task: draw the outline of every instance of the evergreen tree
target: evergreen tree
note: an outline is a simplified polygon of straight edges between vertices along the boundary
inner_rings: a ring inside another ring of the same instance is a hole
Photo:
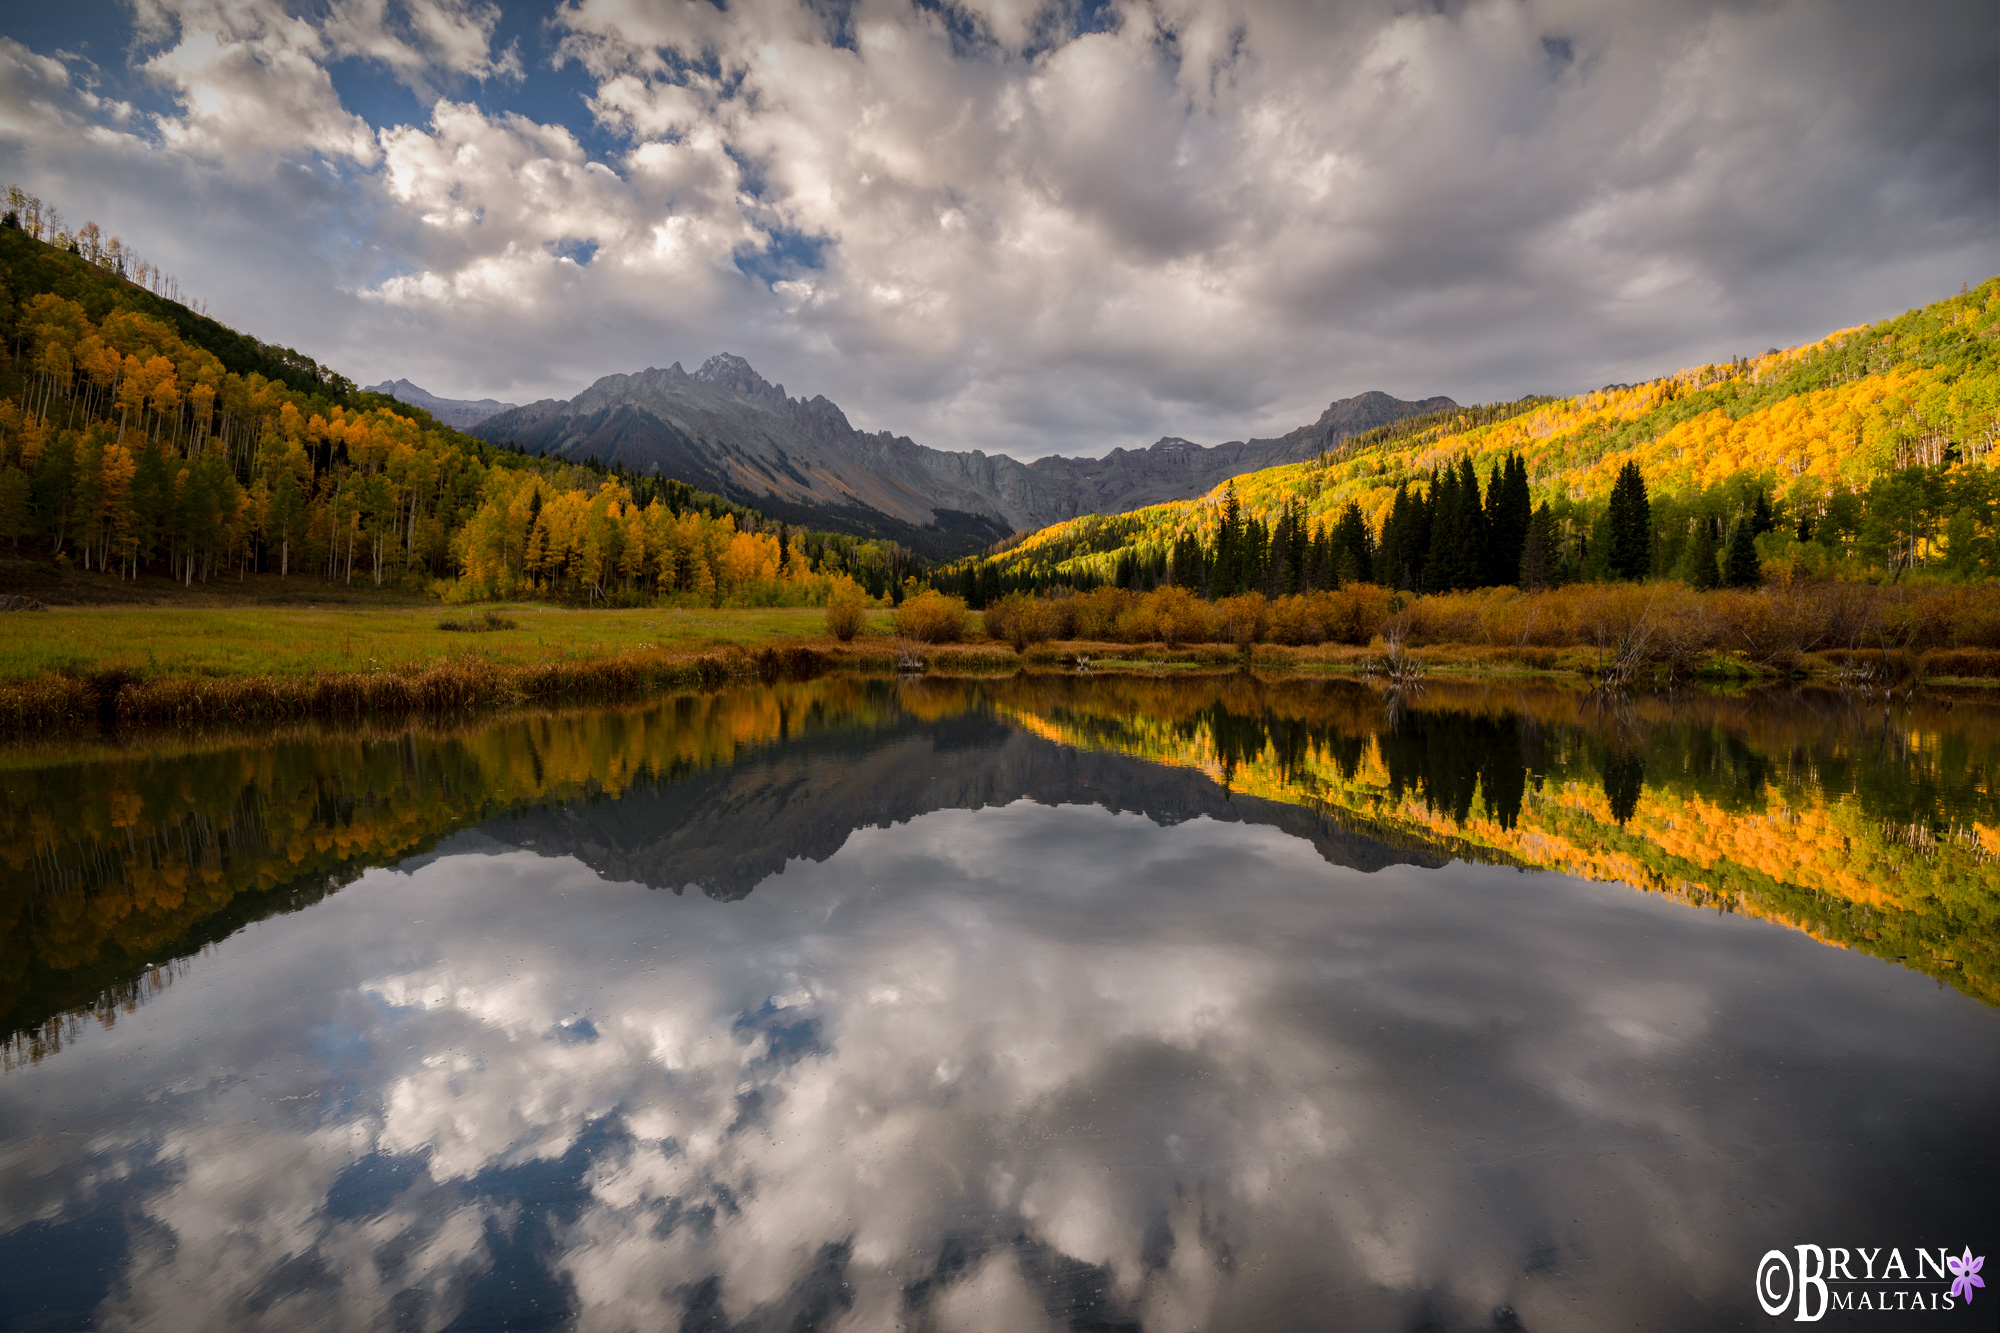
[[[1197,595],[1203,592],[1205,581],[1204,562],[1199,543],[1191,534],[1181,534],[1172,545],[1172,583]]]
[[[1305,572],[1305,582],[1309,591],[1326,589],[1336,585],[1338,577],[1333,568],[1331,536],[1327,525],[1322,523],[1313,526],[1309,543]]]
[[[1337,586],[1344,582],[1367,582],[1377,580],[1375,542],[1357,501],[1350,500],[1341,513],[1331,537],[1333,572],[1327,586]],[[1394,582],[1393,572],[1381,575],[1379,581]]]
[[[1753,537],[1762,535],[1774,529],[1775,519],[1768,495],[1761,487],[1755,496],[1751,520]]]
[[[1461,534],[1456,555],[1456,588],[1472,588],[1485,585],[1489,566],[1490,526],[1489,517],[1483,504],[1476,470],[1470,456],[1462,457],[1459,467],[1459,525]]]
[[[1526,526],[1518,572],[1519,586],[1525,591],[1540,591],[1556,585],[1559,558],[1555,522],[1546,501],[1532,513]]]
[[[1696,518],[1695,529],[1686,558],[1686,580],[1694,589],[1705,590],[1719,586],[1721,578],[1717,562],[1717,545],[1712,519],[1706,516]]]
[[[1757,587],[1761,582],[1761,563],[1755,547],[1751,520],[1738,521],[1730,542],[1724,572],[1728,585],[1737,588]]]
[[[1414,505],[1406,484],[1400,484],[1397,489],[1384,522],[1377,554],[1376,572],[1379,582],[1391,588],[1404,588],[1408,586],[1409,565],[1408,546]]]
[[[1621,469],[1611,493],[1609,508],[1610,546],[1607,565],[1609,576],[1621,580],[1636,581],[1645,579],[1651,572],[1652,534],[1650,506],[1643,477],[1636,463],[1628,462]]]
[[[1480,501],[1477,477],[1468,457],[1456,467],[1444,469],[1433,490],[1430,542],[1424,566],[1424,590],[1438,592],[1477,587],[1483,579],[1486,564],[1485,517]]]
[[[1209,580],[1208,595],[1215,598],[1230,597],[1242,589],[1238,581],[1242,563],[1243,529],[1238,498],[1231,482],[1226,491],[1223,509],[1218,515],[1212,569]]]
[[[1284,589],[1289,595],[1311,590],[1307,572],[1311,543],[1305,514],[1288,500],[1287,511],[1291,527],[1285,546],[1286,571]]]
[[[1489,485],[1487,505],[1488,525],[1488,563],[1485,583],[1496,586],[1516,582],[1533,510],[1526,463],[1518,454],[1510,454]]]
[[[1253,518],[1242,523],[1242,539],[1239,545],[1235,587],[1237,592],[1268,591],[1265,584],[1272,553],[1269,530],[1261,520]]]

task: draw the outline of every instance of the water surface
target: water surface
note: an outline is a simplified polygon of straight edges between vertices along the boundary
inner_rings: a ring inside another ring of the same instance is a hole
[[[8,758],[1,774],[0,1328],[1668,1328],[1765,1326],[1750,1276],[1763,1251],[1799,1243],[1989,1251],[2000,1089],[2000,715],[1974,704],[1895,706],[1833,694],[1601,701],[1563,691],[1438,686],[1404,698],[1348,683],[1026,677],[997,681],[833,681],[411,732],[135,742]],[[1990,1326],[1988,1295],[1925,1326]]]

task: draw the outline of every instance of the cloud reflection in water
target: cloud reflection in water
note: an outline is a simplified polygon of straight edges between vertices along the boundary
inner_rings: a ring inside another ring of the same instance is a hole
[[[129,1021],[0,1081],[0,1118],[18,1128],[0,1170],[2,1249],[21,1243],[26,1219],[67,1220],[116,1195],[126,1254],[93,1314],[108,1327],[447,1327],[573,1317],[580,1328],[997,1328],[1556,1327],[1700,1323],[1742,1312],[1753,1257],[1802,1225],[1914,1244],[1920,1227],[1970,1219],[1983,1165],[1947,1174],[1951,1142],[1997,1104],[1991,1014],[1921,978],[1772,927],[1602,885],[1486,867],[1341,869],[1277,829],[1199,819],[1166,829],[1139,815],[1021,803],[859,830],[825,863],[796,861],[737,903],[604,882],[574,859],[514,853],[441,855],[405,872],[379,870],[306,912],[258,923]]]

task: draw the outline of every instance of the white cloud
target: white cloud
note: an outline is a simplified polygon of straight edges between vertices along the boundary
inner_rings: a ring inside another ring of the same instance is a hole
[[[1209,440],[1300,425],[1332,397],[1373,387],[1470,399],[1583,388],[1816,334],[1929,299],[2000,266],[1991,137],[1995,55],[1981,5],[1932,0],[1916,12],[1794,0],[1748,9],[1704,1],[1616,9],[1570,0],[1479,0],[1453,7],[1121,0],[1087,33],[1070,7],[999,0],[937,9],[884,0],[835,5],[569,0],[552,19],[553,55],[592,89],[567,127],[492,108],[489,92],[558,75],[497,43],[495,8],[443,0],[346,0],[309,19],[266,0],[144,0],[145,71],[177,99],[158,131],[186,174],[267,175],[272,158],[333,165],[343,180],[335,249],[295,200],[277,208],[306,269],[340,276],[318,299],[230,311],[255,332],[309,348],[364,379],[406,374],[444,394],[568,395],[598,375],[736,349],[796,391],[828,393],[858,420],[948,447],[1091,451],[1171,432]],[[417,91],[431,110],[424,124],[370,124],[335,94],[330,64],[371,61]],[[50,95],[19,82],[0,101],[0,163],[34,156],[26,127]],[[192,244],[181,277],[197,290],[238,254]]]
[[[165,146],[199,159],[234,161],[277,153],[306,152],[367,167],[377,159],[374,137],[366,121],[342,105],[324,64],[335,53],[323,34],[308,21],[271,5],[222,3],[211,0],[172,5],[149,0],[141,9],[143,31],[172,33],[171,44],[144,61],[144,72],[175,95],[180,114],[160,117],[159,128]]]

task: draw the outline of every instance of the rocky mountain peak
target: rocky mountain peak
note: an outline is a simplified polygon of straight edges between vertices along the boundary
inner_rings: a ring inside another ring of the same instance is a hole
[[[691,378],[704,383],[754,397],[784,397],[782,386],[774,386],[757,373],[746,359],[730,353],[719,353],[707,359]]]

